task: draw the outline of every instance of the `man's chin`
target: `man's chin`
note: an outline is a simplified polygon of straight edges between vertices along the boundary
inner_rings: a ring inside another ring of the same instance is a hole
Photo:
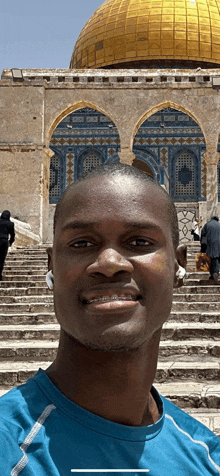
[[[77,338],[78,344],[82,345],[87,348],[91,350],[102,352],[115,353],[132,353],[142,348],[146,344],[146,340],[142,336],[138,338],[133,336],[127,336],[123,338],[120,336],[103,336],[103,335],[92,339],[91,338]]]

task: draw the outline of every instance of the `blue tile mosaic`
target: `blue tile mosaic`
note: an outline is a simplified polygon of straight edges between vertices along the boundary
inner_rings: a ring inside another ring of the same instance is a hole
[[[83,108],[70,114],[62,120],[55,130],[51,138],[50,147],[55,153],[51,160],[50,171],[50,188],[49,193],[50,199],[50,203],[57,203],[66,187],[79,177],[86,171],[100,164],[107,162],[115,162],[119,161],[120,141],[119,135],[116,127],[110,119],[98,111],[91,108]]]
[[[201,201],[206,200],[204,182],[206,178],[202,172],[204,168],[204,160],[202,154],[205,150],[205,140],[202,132],[198,124],[189,116],[180,111],[170,108],[166,108],[150,116],[140,127],[134,139],[133,151],[137,159],[143,160],[151,169],[153,176],[158,178],[159,183],[164,184],[166,181],[167,187],[172,197],[175,202],[182,202]]]

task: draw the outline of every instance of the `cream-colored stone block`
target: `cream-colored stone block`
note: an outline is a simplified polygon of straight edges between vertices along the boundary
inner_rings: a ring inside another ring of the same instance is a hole
[[[42,144],[43,140],[42,129],[43,125],[44,87],[38,87],[17,85],[15,84],[14,86],[0,87],[0,144],[11,143]]]

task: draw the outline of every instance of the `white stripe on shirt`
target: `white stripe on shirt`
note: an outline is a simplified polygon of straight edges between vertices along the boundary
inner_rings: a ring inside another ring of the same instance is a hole
[[[28,434],[24,441],[21,445],[20,448],[23,454],[22,458],[20,460],[12,470],[11,472],[11,476],[17,476],[24,468],[27,464],[29,460],[27,455],[26,452],[28,448],[33,441],[36,436],[39,432],[43,425],[45,421],[49,416],[52,410],[56,409],[56,407],[52,404],[48,406],[47,406],[42,413]]]
[[[179,431],[190,439],[194,444],[198,444],[205,448],[205,449],[207,452],[207,456],[210,462],[217,471],[219,471],[219,476],[220,474],[220,466],[216,463],[214,461],[211,457],[210,455],[209,448],[207,444],[200,440],[194,440],[189,433],[188,433],[181,429],[170,415],[166,414],[165,413],[165,417],[172,421],[172,422],[174,425],[178,430]]]

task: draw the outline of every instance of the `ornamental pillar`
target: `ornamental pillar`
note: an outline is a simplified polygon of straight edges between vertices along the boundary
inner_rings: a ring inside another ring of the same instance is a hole
[[[213,215],[217,214],[218,196],[218,177],[217,168],[219,160],[220,154],[214,150],[210,150],[208,149],[203,155],[206,165],[206,188],[207,210],[207,220],[209,220]]]
[[[50,173],[50,163],[51,157],[55,154],[52,150],[48,148],[43,148],[43,159],[41,165],[41,169],[40,192],[41,205],[40,210],[40,237],[42,242],[44,243],[48,241],[48,236],[49,214],[49,195]]]
[[[129,149],[131,148],[122,148],[118,155],[119,155],[120,159],[120,163],[130,165],[132,165],[134,158],[135,160],[135,154]]]

